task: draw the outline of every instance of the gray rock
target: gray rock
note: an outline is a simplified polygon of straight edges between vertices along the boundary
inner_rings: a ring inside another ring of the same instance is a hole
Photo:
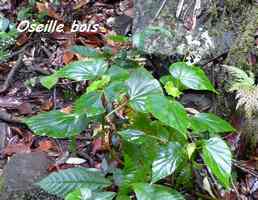
[[[52,195],[48,194],[35,186],[33,184],[37,182],[43,178],[48,174],[47,171],[48,166],[51,162],[44,153],[40,152],[35,152],[27,154],[16,154],[10,159],[5,167],[3,173],[2,177],[0,173],[0,200],[11,200],[9,199],[16,200],[59,200],[61,199]]]
[[[160,27],[167,29],[172,33],[173,37],[170,37],[160,33],[152,34],[145,42],[144,49],[145,53],[169,56],[175,54],[188,55],[188,59],[195,63],[206,63],[210,58],[214,58],[228,51],[234,42],[236,37],[237,26],[233,29],[227,24],[227,20],[225,19],[214,20],[215,16],[214,11],[219,12],[219,6],[215,5],[221,1],[201,0],[175,0],[173,1],[167,0],[159,13],[161,7],[164,0],[159,0],[155,1],[151,0],[135,0],[135,16],[133,24],[133,33],[141,32],[149,26]]]
[[[8,192],[20,191],[24,191],[29,190],[35,188],[34,183],[35,183],[47,175],[47,170],[48,166],[51,162],[50,161],[44,153],[40,152],[33,152],[35,153],[23,154],[17,154],[12,157],[11,158],[8,162],[4,169],[4,176],[5,190]]]
[[[1,151],[5,148],[6,138],[9,133],[10,133],[10,128],[7,123],[3,122],[0,122],[0,151]]]

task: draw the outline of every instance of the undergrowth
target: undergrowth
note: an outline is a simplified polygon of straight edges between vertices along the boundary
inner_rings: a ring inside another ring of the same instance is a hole
[[[60,69],[50,76],[42,77],[41,81],[42,85],[49,89],[53,88],[60,78],[69,79],[75,81],[88,81],[89,85],[84,94],[74,101],[71,111],[56,110],[45,112],[23,120],[33,132],[38,135],[56,138],[67,138],[74,141],[76,137],[93,123],[100,125],[94,137],[103,137],[110,148],[110,160],[119,159],[123,165],[116,167],[111,167],[105,172],[91,168],[76,167],[52,173],[37,184],[46,191],[69,200],[75,200],[102,199],[109,200],[113,199],[124,200],[137,198],[139,200],[148,199],[152,200],[183,199],[187,190],[193,188],[196,182],[194,174],[196,172],[202,176],[203,183],[208,187],[211,180],[216,182],[226,189],[230,189],[232,185],[232,155],[229,147],[222,138],[225,133],[235,131],[229,123],[212,113],[201,113],[185,107],[177,100],[187,89],[206,91],[217,93],[214,87],[200,67],[181,62],[174,63],[169,66],[169,75],[156,79],[135,59],[139,54],[139,50],[135,49],[122,50],[114,55],[107,49],[96,50],[85,46],[74,46],[70,50],[87,59],[75,61]],[[144,39],[144,33],[134,37],[136,45],[141,46]],[[112,40],[119,42],[127,42],[128,39],[122,36],[112,36]],[[114,138],[118,139],[119,147],[115,146],[112,142]],[[147,33],[159,30],[156,28]],[[208,191],[212,197],[212,191]]]

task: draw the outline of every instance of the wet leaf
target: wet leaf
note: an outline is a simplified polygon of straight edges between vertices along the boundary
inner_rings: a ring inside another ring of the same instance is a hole
[[[190,89],[197,90],[206,90],[214,92],[216,92],[216,91],[212,84],[207,77],[202,69],[198,67],[186,64],[185,62],[178,62],[173,64],[171,64],[169,69],[170,73],[174,78],[178,80],[184,85]]]
[[[232,156],[229,148],[225,142],[220,138],[216,137],[215,137],[208,140],[204,141],[203,146],[203,158],[206,165],[210,168],[212,172],[219,181],[224,187],[229,188],[231,184],[230,183],[231,176],[232,162]]]
[[[89,168],[70,168],[72,169],[63,170],[59,172],[55,172],[51,174],[47,177],[40,181],[40,182],[36,184],[49,193],[62,197],[63,197],[75,189],[78,188],[86,187],[93,190],[100,189],[108,186],[112,183],[104,177],[101,172],[95,169]]]
[[[187,116],[187,114],[183,106],[178,102],[174,100],[168,100],[167,97],[163,96],[158,96],[154,95],[156,96],[149,96],[147,100],[147,110],[152,113],[153,116],[158,119],[165,124],[177,130],[186,138],[187,136],[187,130],[189,122],[189,120]]]
[[[142,68],[138,69],[136,69],[130,76],[130,77],[126,83],[126,84],[128,88],[128,94],[130,98],[129,101],[130,106],[137,111],[142,112],[147,112],[146,107],[146,101],[148,96],[156,94],[159,95],[163,95],[162,89],[158,81],[155,79],[153,77],[148,71]]]
[[[56,138],[63,138],[70,137],[74,135],[77,135],[86,128],[88,120],[87,119],[84,115],[72,114],[66,114],[62,112],[58,111],[52,111],[50,112],[45,112],[29,118],[26,118],[23,120],[35,134],[44,136],[48,136]]]
[[[166,177],[170,175],[184,162],[186,157],[186,153],[183,148],[179,143],[175,142],[171,142],[167,145],[161,147],[160,151],[154,161],[152,165],[152,183],[154,183],[160,180],[161,179]]]
[[[140,200],[184,200],[184,197],[178,192],[170,188],[164,186],[158,185],[152,185],[145,183],[137,183],[133,185],[134,190],[136,194],[137,199]]]

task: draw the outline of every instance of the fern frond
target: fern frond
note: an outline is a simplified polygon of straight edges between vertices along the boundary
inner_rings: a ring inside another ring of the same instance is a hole
[[[238,101],[236,108],[237,109],[239,109],[241,107],[243,107],[246,115],[246,117],[251,118],[256,111],[257,113],[258,107],[258,86],[256,86],[252,88],[239,89],[236,94],[236,98]]]
[[[258,111],[258,87],[255,83],[255,78],[253,73],[251,72],[247,73],[244,71],[236,67],[224,65],[224,66],[228,71],[232,77],[230,78],[232,78],[229,82],[230,86],[229,91],[231,92],[236,91],[236,98],[238,102],[237,103],[236,109],[238,109],[241,107],[243,107],[245,114],[247,118],[251,118],[254,114],[254,113]]]
[[[252,87],[255,83],[255,81],[254,74],[251,72],[250,71],[248,75],[246,72],[239,68],[233,66],[223,65],[225,67],[232,77],[232,79],[234,80],[230,81],[230,85],[231,85],[229,90],[231,91],[235,91],[239,89]]]

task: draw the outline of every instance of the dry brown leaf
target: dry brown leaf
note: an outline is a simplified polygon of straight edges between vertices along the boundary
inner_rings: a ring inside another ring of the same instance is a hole
[[[46,3],[42,3],[38,2],[36,4],[37,10],[38,8],[39,13],[46,12],[47,12],[48,16],[52,17],[58,20],[63,20],[63,17],[58,14],[46,1]]]
[[[49,151],[52,147],[53,149],[53,143],[49,140],[44,140],[39,142],[39,147],[37,149],[45,152]]]
[[[22,143],[17,143],[19,144],[11,144],[7,145],[7,146],[3,151],[4,154],[8,156],[10,156],[17,153],[30,153],[31,151],[30,147],[29,146]]]
[[[68,106],[66,107],[61,109],[61,113],[62,112],[66,114],[68,114],[72,112],[72,106]]]
[[[74,53],[68,51],[64,52],[63,59],[63,60],[65,64],[69,64],[72,60],[74,56]]]
[[[82,0],[78,1],[76,5],[75,4],[74,9],[78,9],[84,6],[85,5],[91,1],[89,0]]]

